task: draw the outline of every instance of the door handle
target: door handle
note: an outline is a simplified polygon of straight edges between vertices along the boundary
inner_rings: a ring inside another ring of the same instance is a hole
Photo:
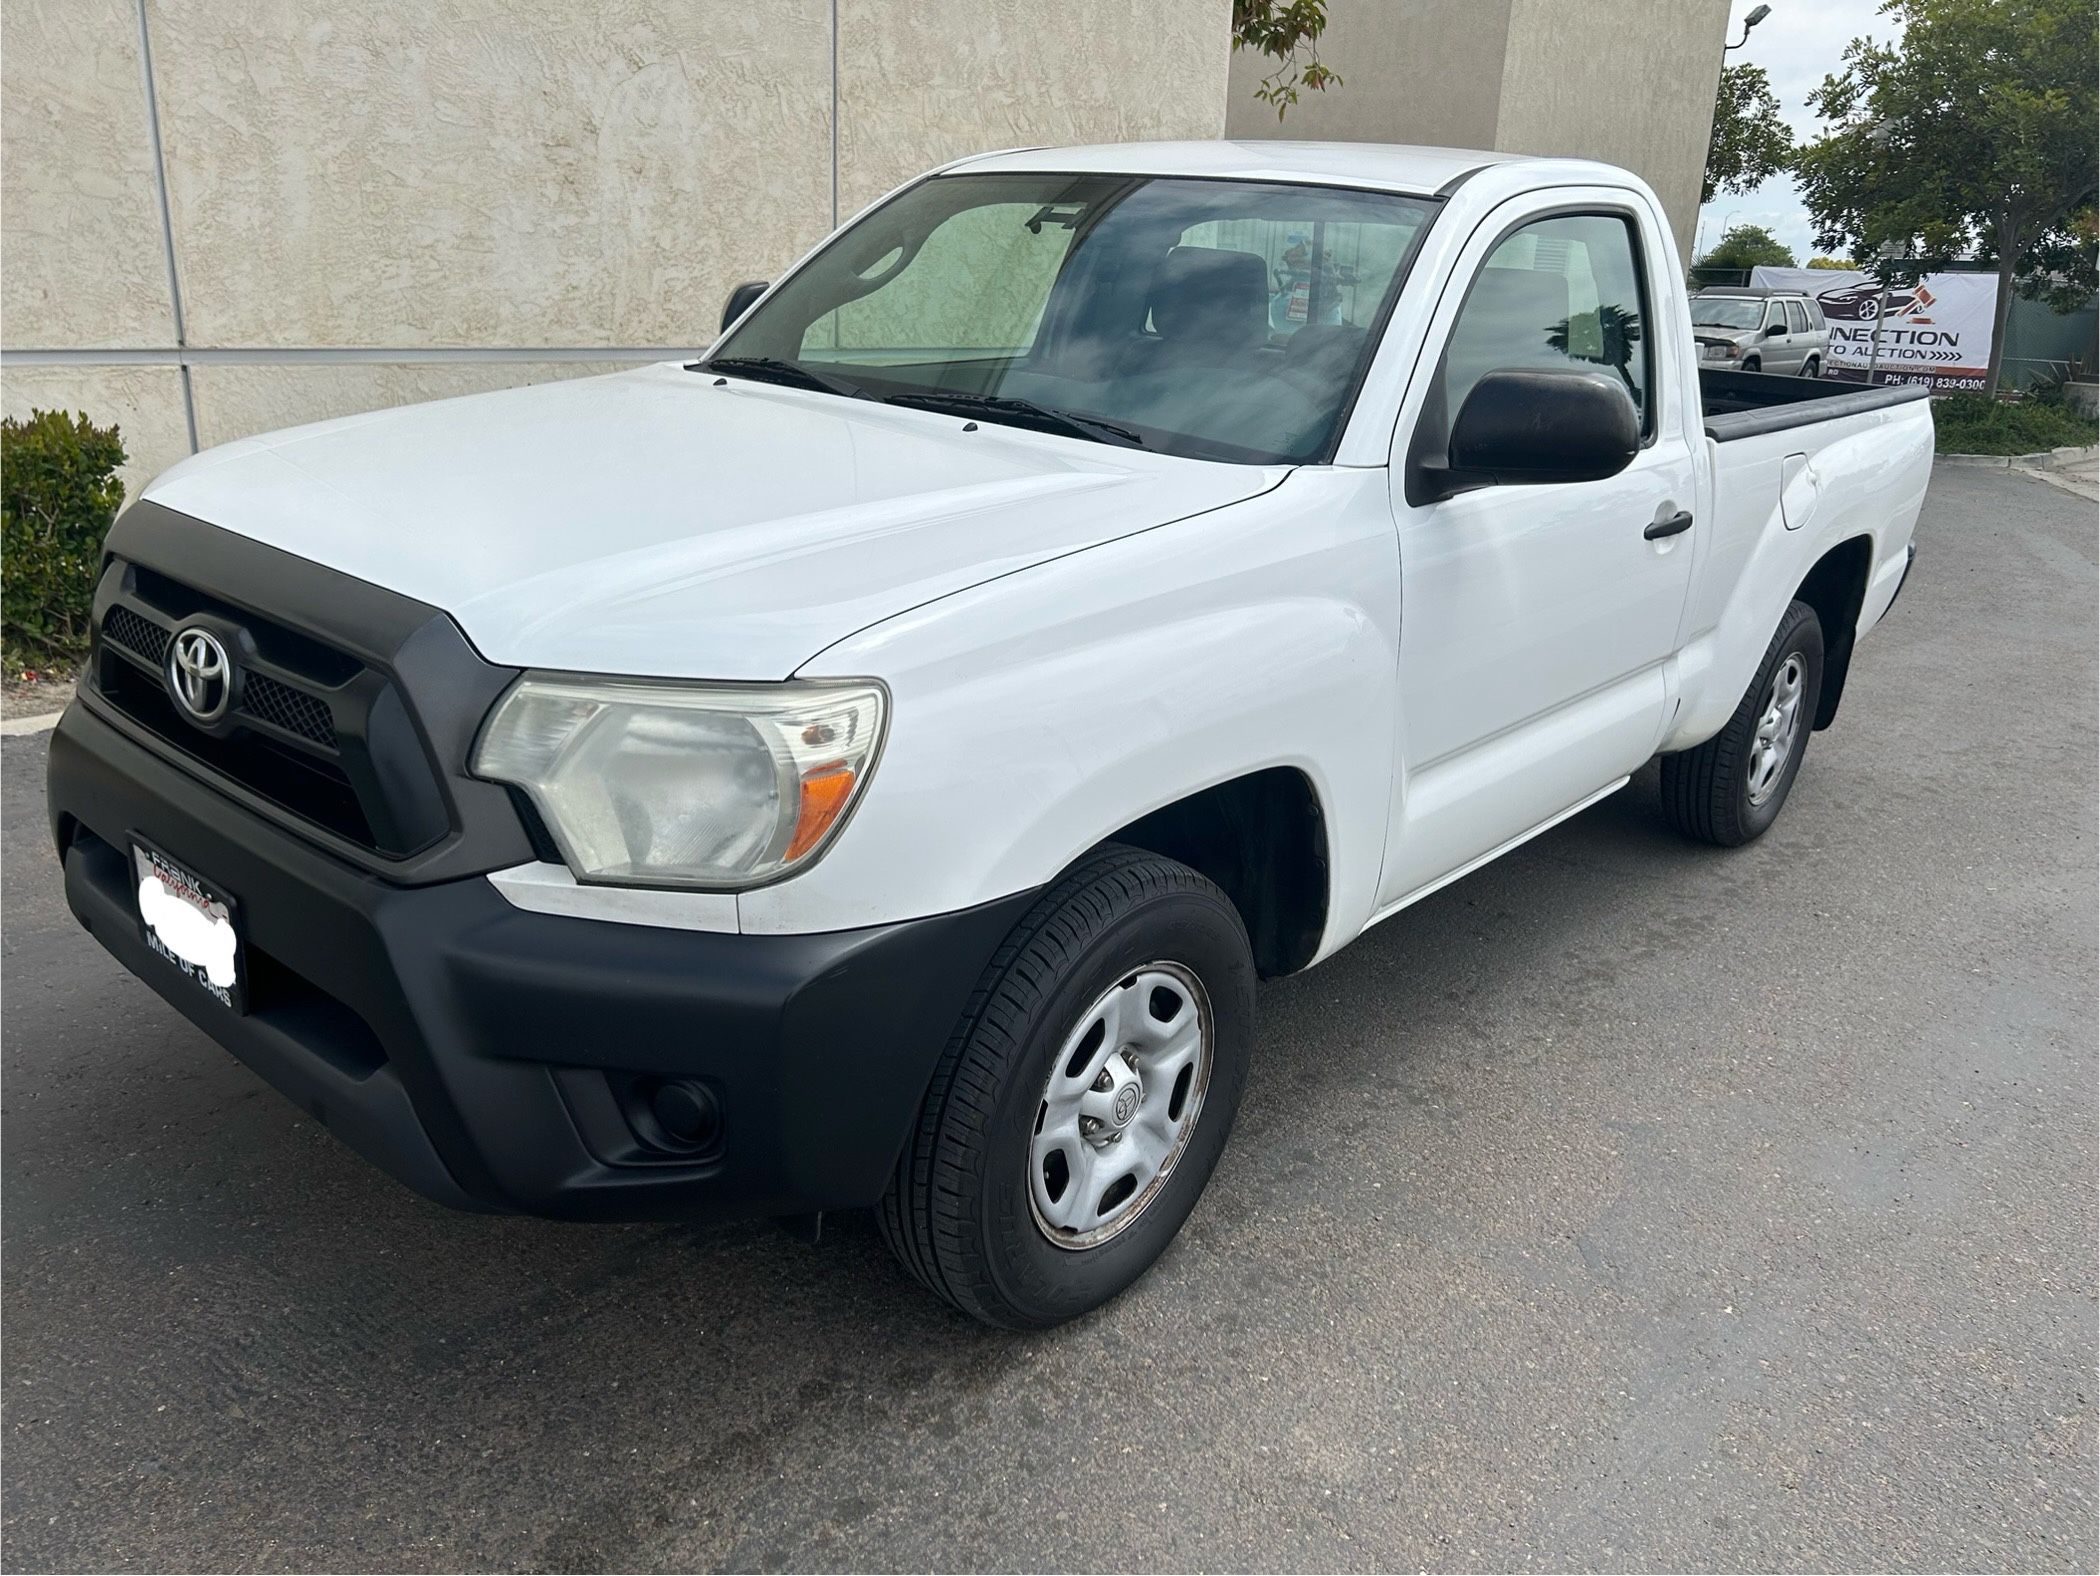
[[[1689,530],[1695,521],[1691,511],[1682,510],[1665,518],[1658,519],[1646,527],[1643,533],[1644,539],[1652,541],[1676,535]]]

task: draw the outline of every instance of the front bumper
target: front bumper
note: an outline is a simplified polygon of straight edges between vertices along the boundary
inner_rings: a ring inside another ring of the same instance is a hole
[[[49,805],[71,910],[112,954],[213,1038],[367,1159],[417,1191],[451,1206],[594,1219],[718,1218],[865,1206],[880,1199],[939,1055],[979,975],[1032,894],[949,915],[862,930],[793,937],[696,933],[515,910],[480,876],[408,888],[374,878],[239,805],[75,702],[53,734],[49,768]],[[217,884],[238,902],[249,963],[249,1012],[230,1014],[144,946],[128,852],[135,836]],[[651,1091],[664,1081],[704,1090],[718,1104],[719,1135],[700,1149],[669,1144],[646,1115]]]

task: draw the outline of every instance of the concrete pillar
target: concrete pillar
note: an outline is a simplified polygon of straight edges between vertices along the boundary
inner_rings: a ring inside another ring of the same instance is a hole
[[[1252,95],[1271,63],[1243,51],[1232,62],[1226,133],[1231,137],[1410,143],[1597,158],[1630,168],[1650,182],[1668,210],[1681,254],[1690,248],[1727,24],[1727,0],[1335,0],[1319,56],[1343,77],[1343,86],[1305,96],[1282,117]]]

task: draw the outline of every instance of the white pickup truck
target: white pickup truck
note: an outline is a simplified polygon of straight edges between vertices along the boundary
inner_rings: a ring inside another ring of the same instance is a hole
[[[232,1052],[397,1179],[456,1206],[614,1220],[869,1209],[908,1270],[972,1316],[1022,1328],[1070,1319],[1130,1285],[1178,1232],[1220,1157],[1253,1053],[1255,980],[1312,967],[1375,923],[1609,794],[1660,753],[1664,816],[1689,835],[1727,848],[1768,828],[1910,565],[1932,443],[1923,392],[1702,369],[1663,212],[1638,178],[1602,164],[1392,147],[1206,143],[1018,151],[963,160],[912,182],[859,216],[770,285],[742,286],[701,359],[334,421],[214,448],[160,476],[109,535],[90,673],[50,748],[50,806],[71,908],[107,949]]]

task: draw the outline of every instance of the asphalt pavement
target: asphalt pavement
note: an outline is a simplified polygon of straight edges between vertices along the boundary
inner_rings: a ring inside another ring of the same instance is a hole
[[[909,1284],[862,1219],[835,1220],[814,1248],[773,1229],[587,1228],[445,1213],[367,1168],[121,971],[65,914],[42,815],[43,738],[4,741],[4,1039],[0,1039],[1,1559],[8,1569],[346,1568],[1721,1568],[2092,1569],[2096,1567],[2096,524],[2093,504],[2017,473],[1941,469],[1926,510],[1918,568],[1890,622],[1861,648],[1836,729],[1818,736],[1775,831],[1732,854],[1680,843],[1659,822],[1654,776],[1394,919],[1313,973],[1264,988],[1250,1095],[1217,1177],[1177,1247],[1132,1294],[1046,1337],[977,1329]]]

